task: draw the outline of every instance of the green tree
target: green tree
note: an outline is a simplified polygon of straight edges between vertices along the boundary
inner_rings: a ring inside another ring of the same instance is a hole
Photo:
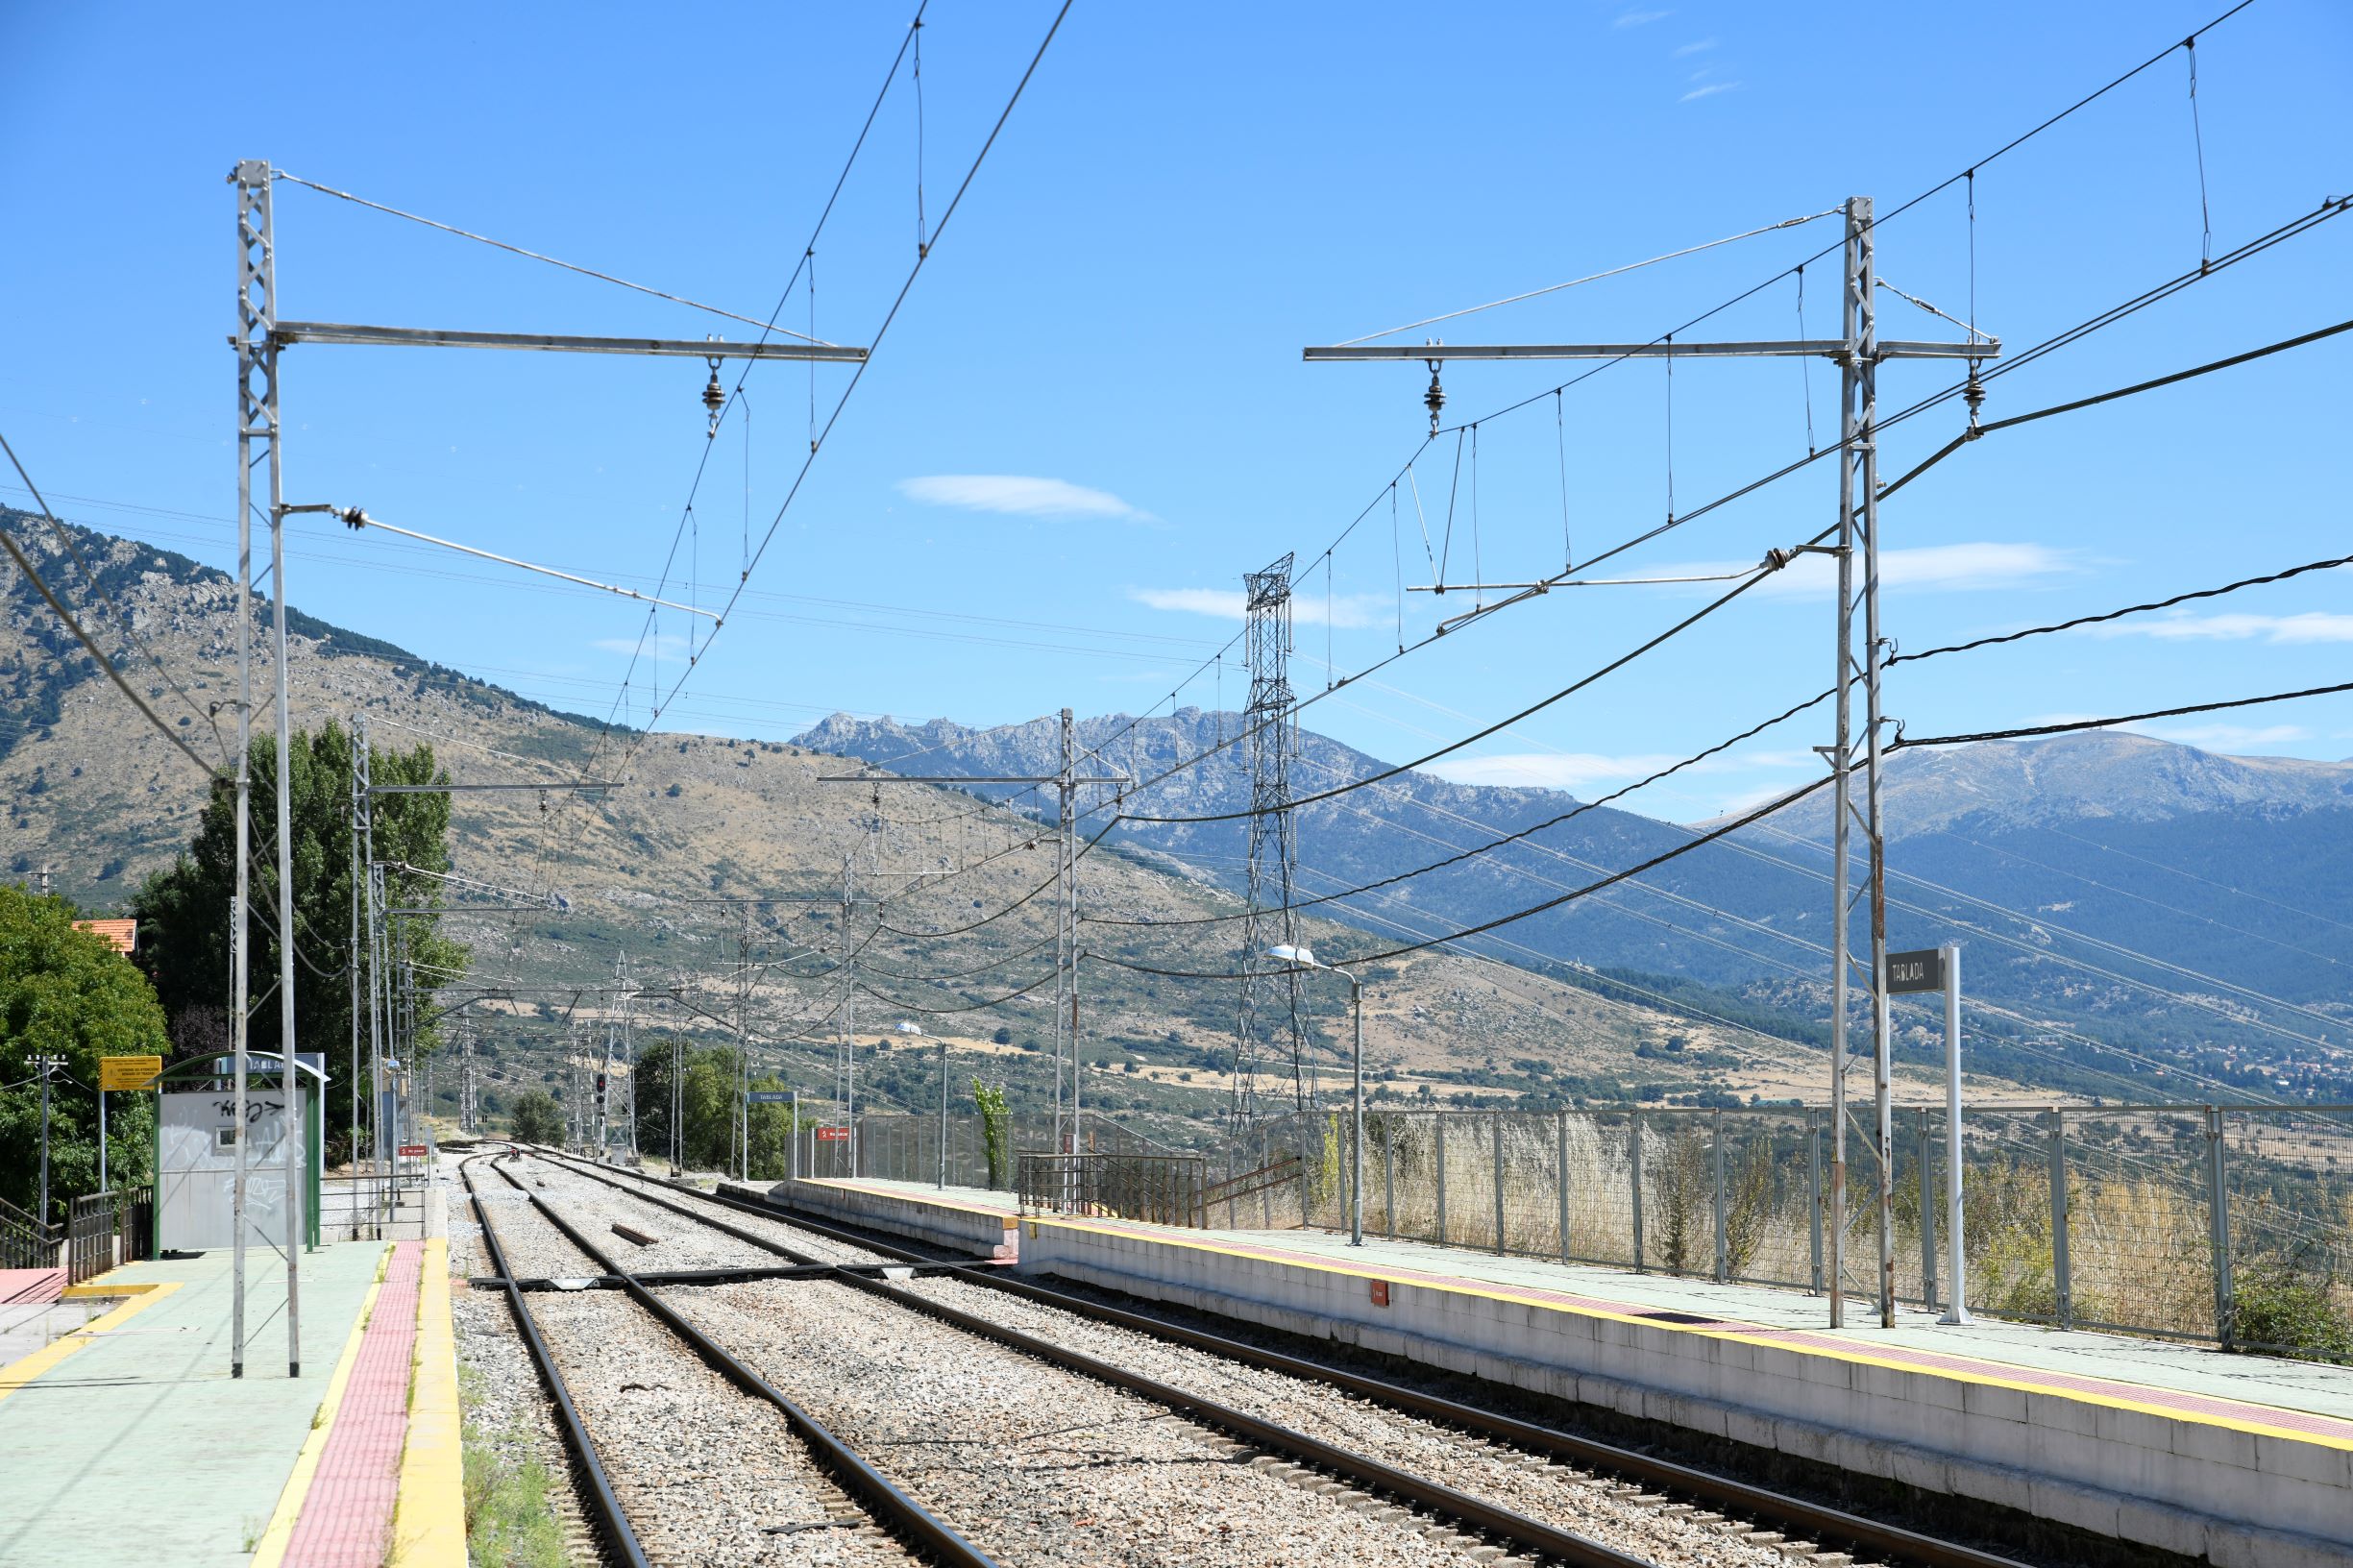
[[[563,1114],[552,1094],[544,1090],[535,1089],[523,1091],[517,1096],[510,1110],[509,1122],[511,1136],[519,1141],[553,1145],[562,1144],[565,1130]]]
[[[352,902],[352,740],[349,732],[331,721],[315,732],[296,732],[289,777],[295,919],[295,1007],[298,1050],[323,1053],[330,1074],[325,1128],[331,1163],[351,1150],[353,1100],[349,1070],[354,1020],[350,971]],[[166,1012],[174,1061],[226,1050],[231,933],[228,915],[234,883],[234,786],[217,780],[189,848],[147,880],[131,904],[140,923],[138,958]],[[253,892],[248,946],[254,1002],[249,1047],[275,1053],[280,1038],[275,868],[277,758],[272,739],[255,740],[250,801]],[[374,800],[374,853],[400,870],[386,870],[386,895],[392,908],[438,908],[443,885],[431,875],[450,869],[450,797],[447,794],[383,795]],[[463,971],[468,950],[439,934],[439,917],[431,914],[391,919],[393,974],[404,959],[444,984]],[[377,784],[446,784],[429,745],[405,750],[371,749],[371,776]],[[426,1023],[411,1054],[428,1054],[440,1043],[439,1025]],[[365,994],[361,994],[359,1035],[365,1050]]]
[[[104,939],[73,928],[76,911],[63,897],[36,897],[19,887],[0,885],[0,1039],[6,1046],[0,1090],[0,1196],[29,1212],[37,1204],[41,1113],[41,1085],[26,1071],[22,1058],[37,1054],[61,1055],[64,1063],[50,1084],[50,1214],[53,1222],[65,1218],[70,1198],[97,1188],[96,1090],[102,1055],[163,1055],[167,1044],[164,1014],[144,975]],[[119,1190],[145,1185],[153,1176],[154,1103],[151,1095],[122,1093],[109,1102],[109,1181]]]
[[[733,1170],[733,1153],[736,1056],[733,1044],[694,1045],[663,1038],[649,1041],[639,1047],[635,1062],[637,1141],[641,1154],[666,1160],[671,1147],[671,1115],[675,1083],[684,1131],[682,1162],[686,1169]],[[680,1084],[676,1070],[682,1064],[684,1076]]]

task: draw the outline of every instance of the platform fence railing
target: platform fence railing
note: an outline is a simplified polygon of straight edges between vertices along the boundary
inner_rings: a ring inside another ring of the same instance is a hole
[[[1200,1155],[1120,1152],[1058,1154],[1030,1151],[1018,1154],[1017,1189],[1020,1213],[1135,1220],[1182,1228],[1198,1228],[1205,1224],[1206,1162]]]
[[[2218,1343],[2227,1347],[2353,1361],[2353,1107],[2154,1105],[1972,1106],[1962,1123],[1968,1308],[1998,1317]],[[1832,1155],[1827,1110],[1785,1105],[1710,1108],[1651,1106],[1551,1112],[1378,1110],[1365,1115],[1364,1217],[1367,1234],[1505,1254],[1827,1293]],[[1350,1118],[1329,1111],[1264,1121],[1231,1141],[1226,1164],[1237,1172],[1295,1157],[1299,1179],[1257,1201],[1216,1206],[1211,1223],[1238,1229],[1347,1228]],[[1891,1148],[1896,1293],[1900,1303],[1939,1311],[1948,1308],[1946,1118],[1942,1107],[1899,1107]],[[1877,1169],[1861,1121],[1850,1133],[1846,1289],[1851,1299],[1875,1300]]]
[[[0,1268],[18,1269],[44,1269],[59,1266],[61,1237],[56,1227],[4,1199],[0,1199]]]
[[[426,1233],[428,1186],[417,1173],[380,1174],[369,1169],[346,1174],[326,1174],[320,1180],[319,1234],[324,1241],[421,1238]]]
[[[70,1201],[67,1228],[66,1263],[68,1284],[80,1284],[121,1264],[149,1257],[152,1232],[152,1197],[140,1192],[110,1190],[80,1195]]]

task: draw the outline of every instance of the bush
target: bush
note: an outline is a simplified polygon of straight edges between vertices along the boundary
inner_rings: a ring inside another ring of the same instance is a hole
[[[2301,1266],[2295,1259],[2276,1254],[2241,1266],[2233,1274],[2237,1340],[2281,1353],[2317,1360],[2353,1360],[2353,1314],[2336,1300],[2327,1277]]]
[[[544,1090],[528,1090],[516,1096],[509,1117],[511,1136],[519,1141],[548,1144],[561,1144],[564,1134],[564,1119],[560,1108],[552,1095]]]

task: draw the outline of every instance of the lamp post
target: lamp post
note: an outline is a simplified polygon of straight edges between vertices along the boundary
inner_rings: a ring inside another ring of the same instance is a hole
[[[1269,958],[1298,968],[1335,973],[1351,984],[1353,1022],[1351,1181],[1350,1214],[1351,1246],[1363,1245],[1363,1024],[1361,982],[1354,973],[1318,961],[1309,947],[1279,943],[1266,951]]]

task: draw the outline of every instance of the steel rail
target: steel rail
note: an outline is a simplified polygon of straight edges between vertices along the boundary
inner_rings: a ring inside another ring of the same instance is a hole
[[[741,1389],[774,1406],[826,1469],[906,1543],[958,1568],[1000,1568],[996,1561],[898,1487],[800,1407],[695,1326],[606,1255],[595,1243],[510,1172],[494,1166],[548,1221],[710,1366]]]
[[[502,1247],[467,1166],[475,1160],[497,1156],[477,1154],[459,1162],[459,1172],[475,1209],[486,1251],[503,1283],[508,1306],[539,1378],[555,1407],[566,1448],[581,1475],[587,1480],[590,1499],[609,1546],[629,1568],[651,1568],[648,1556],[627,1521],[554,1359],[512,1277]]]
[[[1426,1508],[1476,1531],[1577,1568],[1661,1568],[1655,1560],[1632,1555],[1434,1481],[1051,1341],[901,1289],[883,1281],[837,1269],[830,1280],[1142,1398],[1257,1446]],[[683,1215],[765,1251],[798,1262],[822,1262],[796,1249],[638,1190],[597,1171],[561,1162],[561,1165],[654,1206]]]
[[[1441,1396],[1099,1303],[975,1264],[967,1264],[961,1275],[971,1283],[1098,1321],[1333,1387],[1427,1419],[1465,1429],[1703,1503],[1709,1507],[1795,1531],[1818,1540],[1931,1568],[2023,1568],[2017,1559],[1921,1533],[1626,1448],[1449,1400]],[[711,1203],[777,1220],[909,1263],[938,1261],[767,1200],[702,1191],[684,1183],[662,1183]]]

